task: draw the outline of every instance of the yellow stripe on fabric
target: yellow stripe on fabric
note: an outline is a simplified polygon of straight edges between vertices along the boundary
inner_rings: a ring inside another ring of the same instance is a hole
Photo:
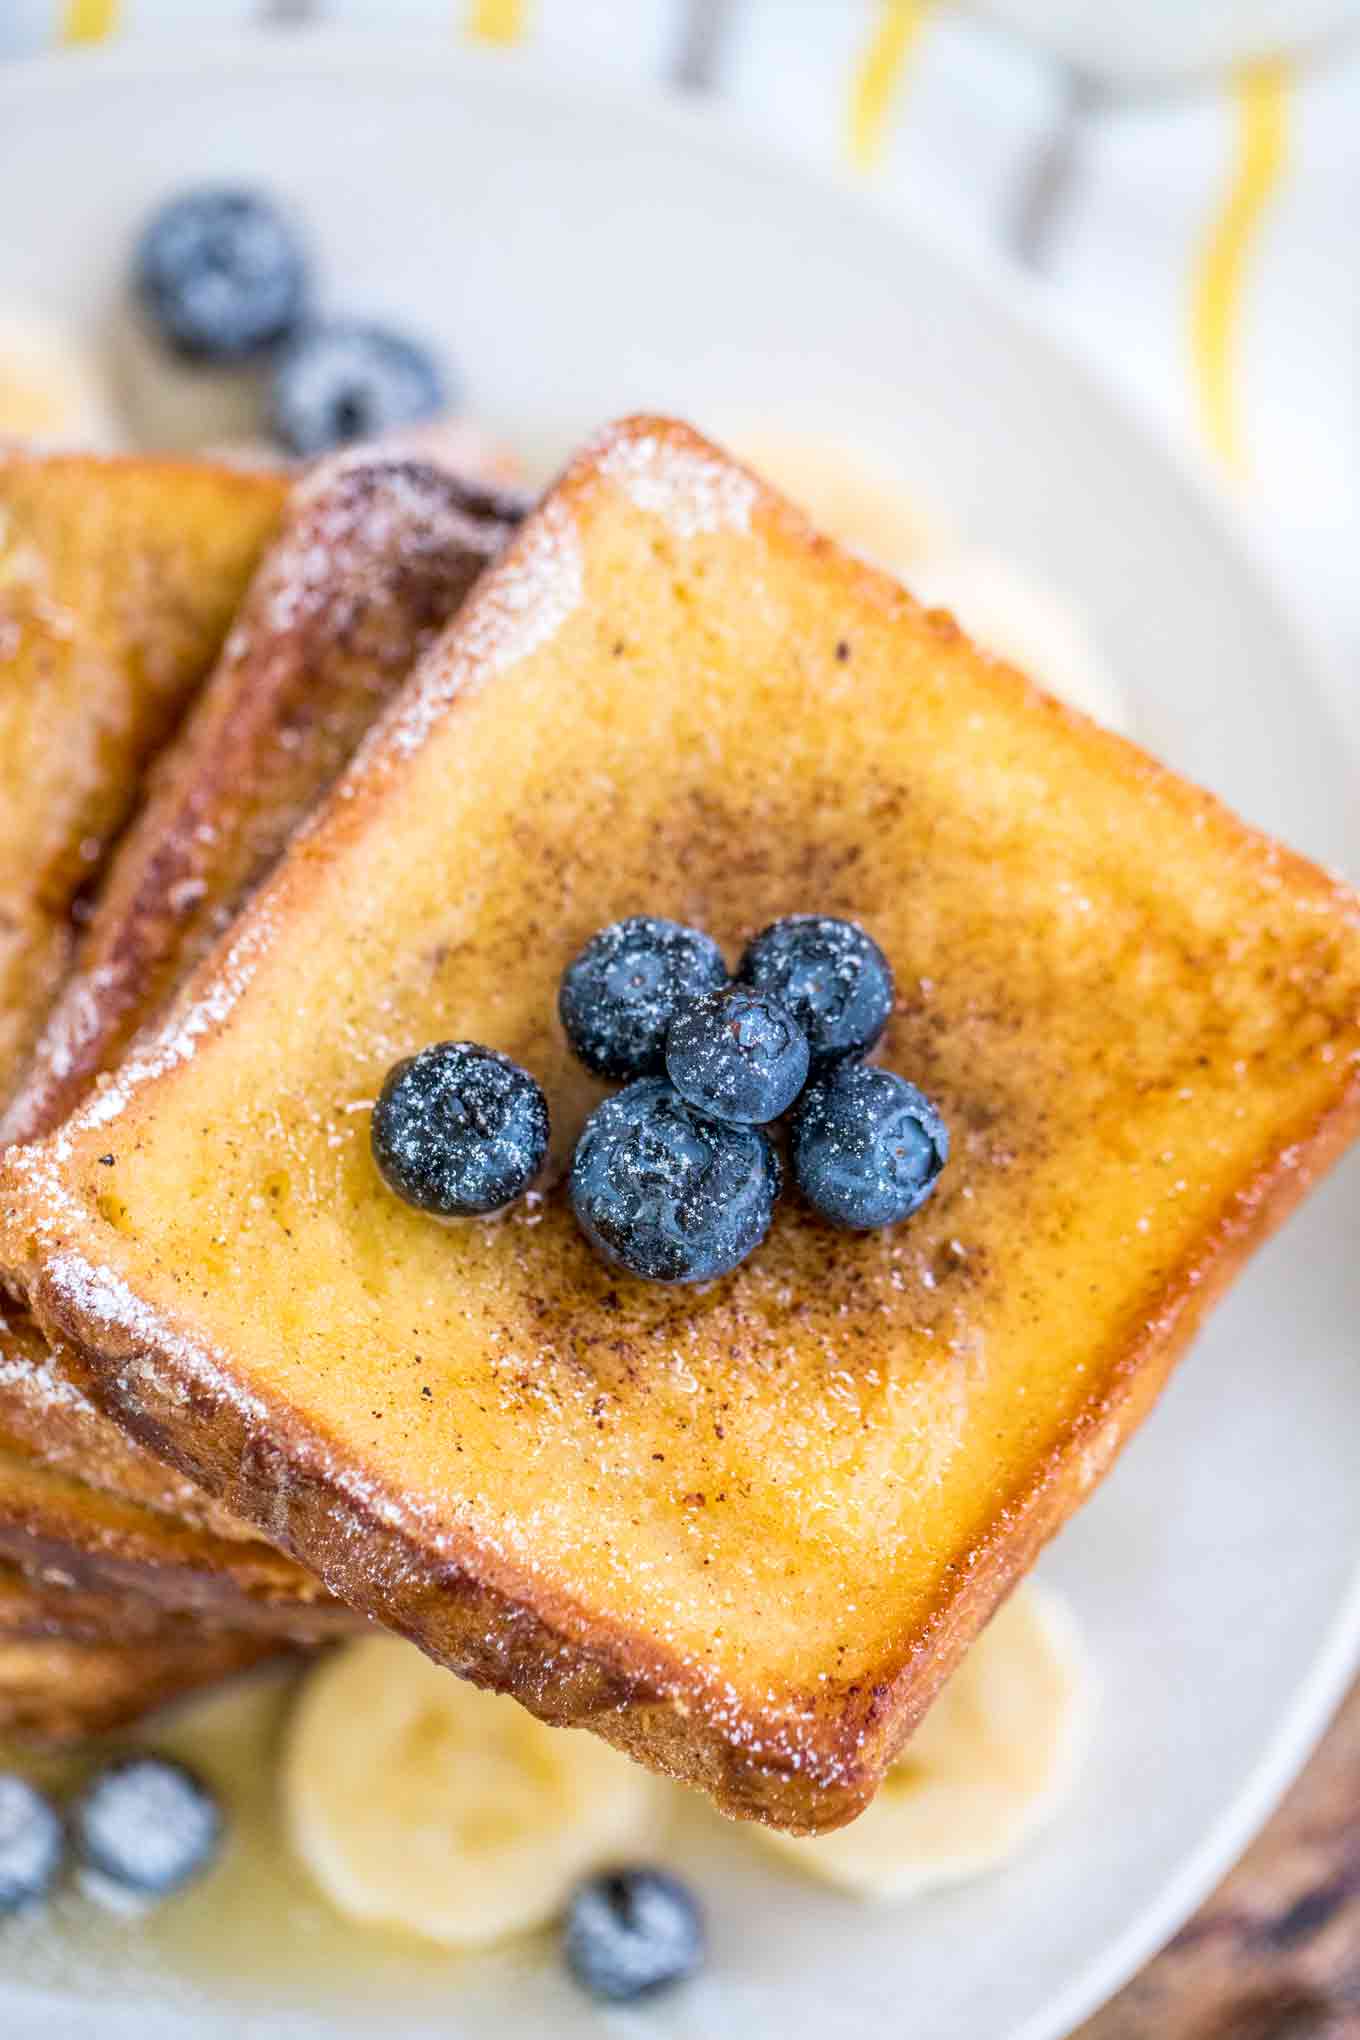
[[[1227,466],[1240,471],[1245,463],[1238,383],[1238,356],[1243,296],[1249,258],[1270,200],[1286,166],[1288,143],[1288,66],[1274,59],[1245,67],[1235,77],[1236,157],[1229,186],[1200,251],[1193,280],[1191,307],[1191,350],[1197,397],[1207,441]]]
[[[855,69],[848,115],[847,149],[852,163],[862,173],[874,169],[883,154],[893,101],[901,86],[907,65],[931,0],[879,0],[876,23]]]
[[[116,30],[121,9],[121,0],[65,0],[60,27],[60,40],[66,44],[85,44],[103,41]]]
[[[526,31],[528,8],[525,0],[470,0],[467,19],[468,33],[476,39],[502,46],[510,46],[520,40]]]

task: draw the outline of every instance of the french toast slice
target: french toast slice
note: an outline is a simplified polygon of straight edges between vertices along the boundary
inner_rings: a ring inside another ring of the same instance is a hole
[[[47,1466],[0,1433],[0,1556],[18,1564],[55,1570],[86,1591],[130,1600],[137,1596],[169,1617],[193,1617],[208,1627],[258,1631],[307,1643],[349,1634],[365,1626],[363,1617],[328,1595],[318,1579],[260,1538],[227,1540],[84,1483]]]
[[[35,455],[0,449],[0,813],[0,1070],[15,1070],[32,1043],[69,958],[73,906],[97,874],[108,845],[130,812],[144,766],[168,734],[210,667],[284,501],[287,484],[277,476],[154,459]]]
[[[379,707],[524,513],[522,499],[418,459],[370,454],[322,464],[298,484],[245,597],[218,665],[178,737],[156,763],[150,789],[90,911],[73,970],[0,1123],[0,1136],[24,1140],[57,1120],[109,1064],[223,925],[349,754]],[[32,1538],[48,1560],[87,1574],[109,1565],[110,1512],[98,1501],[83,1510],[71,1479],[43,1482],[34,1453],[70,1476],[163,1513],[136,1522],[121,1513],[117,1588],[129,1589],[137,1566],[149,1567],[145,1590],[159,1602],[200,1607],[225,1622],[246,1619],[240,1598],[264,1572],[273,1585],[268,1618],[284,1627],[287,1576],[295,1580],[296,1634],[350,1621],[343,1609],[315,1607],[317,1584],[274,1553],[219,1551],[205,1536],[187,1540],[164,1512],[229,1539],[255,1534],[139,1448],[103,1414],[21,1311],[11,1305],[0,1322],[0,1545]],[[222,1581],[221,1604],[212,1610],[214,1577]]]
[[[280,1644],[262,1638],[226,1634],[182,1640],[141,1639],[131,1643],[83,1643],[59,1637],[0,1642],[0,1736],[20,1745],[61,1745],[85,1740],[122,1728],[201,1689],[248,1671],[280,1653]]]
[[[214,1632],[214,1625],[204,1625],[197,1617],[170,1612],[141,1595],[129,1596],[82,1585],[58,1568],[0,1560],[0,1643],[48,1638],[77,1643],[130,1642],[136,1640],[185,1641]]]
[[[47,1141],[10,1152],[0,1182],[0,1263],[129,1429],[362,1607],[458,1670],[708,1790],[726,1811],[809,1832],[851,1819],[987,1615],[1111,1463],[1214,1296],[1354,1133],[1360,1116],[1360,899],[1337,880],[1243,825],[1210,797],[973,649],[955,625],[816,534],[793,509],[682,425],[642,418],[611,430],[579,458],[488,575],[232,932],[110,1084]],[[882,1059],[922,1083],[950,1123],[954,1152],[935,1199],[905,1227],[871,1235],[833,1233],[790,1196],[752,1259],[701,1291],[639,1284],[598,1263],[570,1217],[559,1172],[598,1089],[571,1060],[554,1018],[560,970],[590,932],[638,910],[675,916],[737,946],[776,915],[818,910],[862,921],[893,961],[900,988]],[[530,1067],[551,1100],[557,1182],[499,1223],[442,1228],[392,1198],[371,1165],[366,1112],[392,1062],[434,1039],[484,1040]]]

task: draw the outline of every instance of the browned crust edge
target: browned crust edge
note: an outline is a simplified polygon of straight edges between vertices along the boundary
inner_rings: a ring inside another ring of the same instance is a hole
[[[1202,1316],[1255,1246],[1279,1224],[1360,1130],[1360,1070],[1338,1071],[1337,1095],[1321,1112],[1279,1136],[1272,1154],[1224,1201],[1218,1220],[1147,1299],[1140,1329],[1102,1371],[1103,1389],[1073,1420],[1020,1490],[1001,1503],[989,1532],[955,1561],[932,1617],[873,1681],[790,1699],[783,1720],[720,1698],[700,1670],[623,1625],[594,1616],[566,1595],[460,1533],[437,1553],[408,1509],[380,1507],[345,1480],[322,1428],[285,1402],[265,1400],[250,1422],[220,1385],[219,1369],[166,1314],[136,1339],[77,1309],[36,1264],[15,1273],[49,1335],[71,1342],[93,1371],[98,1397],[138,1439],[246,1516],[318,1574],[334,1593],[385,1622],[467,1677],[511,1693],[545,1720],[589,1726],[642,1762],[708,1791],[724,1811],[803,1833],[835,1828],[862,1810],[891,1758],[981,1626],[1108,1466],[1146,1413]],[[1270,846],[1278,869],[1309,893],[1351,898],[1308,860]],[[1153,784],[1181,783],[1135,747],[1101,736],[1115,767]],[[785,540],[834,554],[792,510],[762,490],[759,500]],[[1242,852],[1266,843],[1206,794],[1197,796],[1208,820]],[[845,557],[843,577],[878,603],[908,600],[887,578]],[[632,437],[647,432],[709,454],[705,441],[663,421],[633,420],[614,430]],[[596,482],[594,456],[588,453],[561,485],[568,498]],[[1021,682],[1047,709],[1096,737],[1086,720]],[[342,827],[353,829],[362,800],[352,779]],[[998,666],[996,683],[1013,688],[1019,677]]]
[[[90,1497],[76,1481],[18,1455],[0,1435],[0,1555],[24,1566],[52,1569],[86,1592],[144,1600],[164,1617],[192,1616],[215,1627],[260,1631],[301,1641],[315,1641],[353,1633],[364,1624],[350,1607],[327,1596],[319,1580],[261,1541],[228,1544],[182,1528],[111,1496]]]
[[[195,1530],[236,1542],[258,1540],[254,1526],[239,1523],[219,1504],[134,1442],[90,1398],[61,1354],[53,1351],[28,1312],[7,1296],[0,1296],[0,1452],[40,1461],[45,1468]],[[0,1514],[4,1509],[5,1489],[0,1480]]]

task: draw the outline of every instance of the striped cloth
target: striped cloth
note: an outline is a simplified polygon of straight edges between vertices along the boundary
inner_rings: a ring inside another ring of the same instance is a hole
[[[838,165],[935,220],[955,240],[1000,252],[1032,276],[1082,342],[1176,440],[1207,456],[1360,684],[1360,0],[983,0],[967,9],[929,0],[257,0],[0,0],[0,58],[115,37],[198,36],[239,25],[326,22],[384,30],[434,29],[549,59],[558,68],[709,93],[743,121],[818,161]]]

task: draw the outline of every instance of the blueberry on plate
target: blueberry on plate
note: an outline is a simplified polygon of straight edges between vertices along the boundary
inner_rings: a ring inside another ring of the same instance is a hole
[[[559,998],[560,1017],[572,1051],[593,1074],[614,1080],[661,1074],[665,1067],[665,1036],[682,1005],[727,983],[728,973],[719,946],[703,932],[660,917],[637,915],[615,922],[597,933],[569,964],[563,976]]]
[[[387,1185],[409,1205],[444,1218],[487,1216],[504,1208],[526,1191],[542,1166],[549,1141],[549,1112],[542,1089],[529,1073],[499,1052],[468,1041],[435,1044],[396,1064],[388,1074],[371,1117],[371,1143],[374,1160]]]
[[[854,922],[827,916],[793,915],[774,922],[755,937],[744,952],[737,971],[738,980],[774,998],[791,1013],[807,1037],[815,1069],[848,1054],[865,1054],[880,1038],[893,1008],[894,986],[891,969],[880,947]]]
[[[636,1275],[663,1283],[697,1282],[724,1274],[744,1260],[768,1232],[781,1181],[776,1150],[758,1127],[723,1124],[694,1109],[665,1079],[643,1078],[602,1102],[593,1112],[577,1144],[569,1177],[570,1199],[579,1224],[598,1252]]]
[[[248,189],[208,187],[189,191],[159,208],[144,228],[135,257],[134,290],[152,329],[176,355],[206,363],[239,363],[258,356],[291,334],[303,316],[308,286],[307,265],[292,226],[268,197]]]
[[[51,1889],[62,1866],[66,1846],[62,1820],[47,1798],[26,1780],[12,1773],[0,1774],[0,1916],[10,1916],[40,1902]]]
[[[290,453],[307,459],[432,417],[445,408],[444,380],[429,353],[417,342],[381,326],[355,322],[336,322],[308,326],[285,348],[274,369],[269,406],[270,428],[275,439]]]
[[[170,1896],[207,1870],[220,1850],[223,1828],[220,1806],[207,1785],[184,1765],[152,1755],[136,1755],[114,1760],[95,1774],[71,1808],[71,1834],[80,1864],[128,1893],[147,1898]]]
[[[679,1012],[666,1039],[666,1069],[672,1083],[690,1103],[722,1120],[763,1124],[782,1115],[800,1094],[809,1072],[809,1050],[805,1035],[787,1010],[766,994],[734,984],[690,1003]]]
[[[701,1967],[706,1946],[701,1908],[687,1886],[670,1874],[650,1868],[631,1868],[595,1875],[578,1886],[568,1905],[564,1942],[565,1961],[577,1982],[596,1999],[617,2004],[636,2000],[687,1979]]]
[[[917,1087],[892,1072],[857,1062],[843,1062],[807,1087],[793,1117],[791,1132],[792,1167],[804,1196],[823,1216],[846,1228],[869,1230],[897,1222],[917,1210],[931,1194],[949,1153],[949,1133],[938,1111]]]

